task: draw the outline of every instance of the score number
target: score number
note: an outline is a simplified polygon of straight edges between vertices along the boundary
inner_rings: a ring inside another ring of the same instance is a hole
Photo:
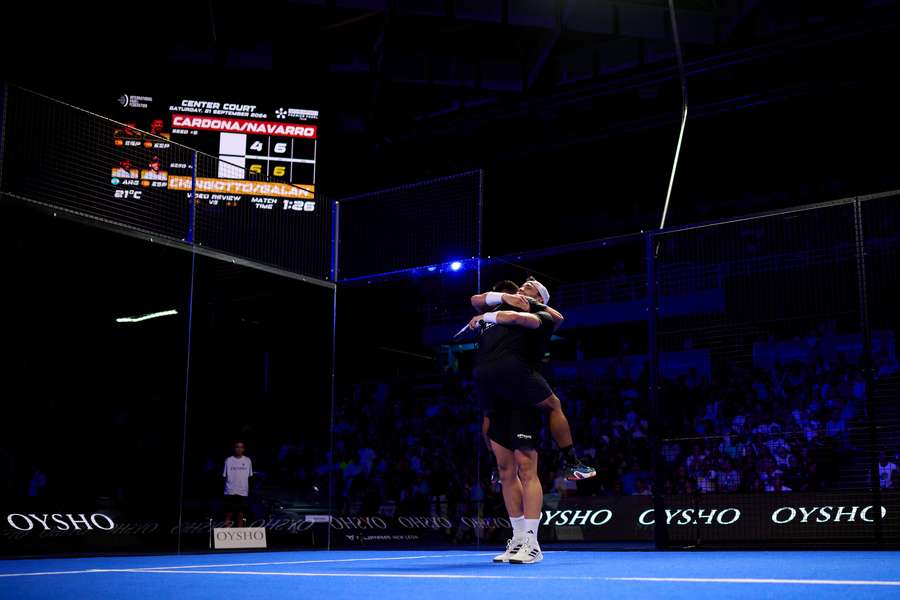
[[[287,151],[287,143],[283,142],[277,142],[273,147],[273,152],[276,154],[285,154]],[[263,145],[262,141],[258,140],[251,144],[250,150],[256,152],[263,152]]]
[[[277,177],[281,177],[285,176],[286,172],[286,167],[279,165],[273,167],[272,175]],[[262,164],[258,163],[253,163],[255,164],[251,164],[249,170],[251,174],[262,175]]]
[[[248,168],[250,174],[256,176],[262,176],[267,175],[273,178],[287,178],[289,175],[289,163],[279,161],[280,156],[287,156],[290,152],[290,145],[286,142],[277,142],[271,145],[271,150],[267,156],[266,144],[263,140],[256,139],[250,145],[248,151],[248,155],[254,157],[259,154],[264,155],[267,160],[263,160],[259,162],[250,164]],[[268,162],[268,169],[264,168]]]

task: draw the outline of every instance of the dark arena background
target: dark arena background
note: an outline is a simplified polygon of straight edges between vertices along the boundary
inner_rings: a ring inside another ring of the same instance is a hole
[[[0,263],[2,270],[0,493],[0,598],[474,598],[530,593],[564,597],[705,598],[886,598],[900,595],[900,65],[900,3],[895,0],[269,0],[247,4],[207,1],[137,5],[7,3],[0,11]],[[543,502],[537,535],[545,556],[539,564],[494,564],[514,532],[484,439],[473,371],[478,334],[454,335],[475,315],[469,298],[508,278],[521,285],[529,276],[542,281],[565,322],[552,336],[540,370],[562,402],[580,458],[597,476],[570,482],[546,420],[536,445]],[[235,465],[243,465],[246,490],[232,489]]]

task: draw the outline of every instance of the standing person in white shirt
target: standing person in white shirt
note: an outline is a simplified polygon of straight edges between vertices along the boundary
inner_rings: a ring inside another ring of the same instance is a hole
[[[238,526],[246,526],[246,516],[249,512],[249,479],[253,474],[251,461],[248,457],[244,456],[245,446],[242,441],[237,441],[234,447],[234,455],[227,458],[224,465],[223,476],[225,483],[224,489],[225,527],[232,527],[232,517],[235,511],[238,515]]]

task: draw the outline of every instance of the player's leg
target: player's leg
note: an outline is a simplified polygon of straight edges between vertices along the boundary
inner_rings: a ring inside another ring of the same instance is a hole
[[[509,558],[509,562],[515,564],[529,564],[541,561],[543,557],[537,537],[542,512],[543,492],[537,470],[538,454],[536,450],[528,448],[518,448],[514,453],[518,474],[523,490],[525,538],[518,551]]]
[[[514,456],[518,477],[522,488],[524,513],[526,520],[539,520],[541,513],[543,501],[543,489],[537,472],[538,458],[538,452],[531,448],[522,448],[515,450]],[[530,529],[526,529],[526,533],[536,534],[536,527]]]
[[[483,417],[482,428],[482,436],[488,449],[489,459],[492,463],[491,467],[490,482],[492,486],[500,483],[499,471],[496,465],[496,463],[489,434],[490,426],[490,413],[485,412]]]
[[[555,394],[552,394],[537,404],[541,408],[548,414],[548,418],[551,435],[559,447],[561,452],[565,449],[573,447],[573,439],[570,426],[567,418],[563,411],[561,403],[559,399]]]
[[[523,486],[517,474],[517,465],[513,451],[500,445],[496,442],[492,442],[493,451],[497,461],[502,487],[502,492],[504,503],[510,518],[517,518],[522,517],[524,513]]]
[[[513,439],[518,440],[513,456],[515,462],[517,475],[522,487],[525,539],[518,551],[508,560],[515,564],[528,564],[541,561],[542,555],[537,537],[543,507],[543,491],[538,472],[538,453],[536,449],[541,425],[540,411],[534,407],[515,412],[511,420],[512,426],[511,431]]]
[[[497,394],[494,390],[494,379],[485,375],[485,370],[482,370],[480,377],[476,377],[475,385],[476,395],[481,410],[483,414],[482,425],[482,437],[485,443],[489,456],[488,460],[492,463],[490,479],[492,486],[499,482],[499,473],[494,460],[494,456],[491,441],[489,434],[491,423],[491,415],[499,399]]]
[[[512,538],[507,542],[506,551],[493,558],[494,562],[508,562],[510,557],[518,552],[524,540],[524,508],[522,484],[517,475],[517,467],[513,451],[506,446],[510,444],[503,425],[508,421],[503,414],[494,413],[491,418],[489,434],[492,450],[497,462],[503,497],[513,530]]]
[[[560,400],[553,392],[543,377],[538,373],[533,373],[523,382],[524,394],[530,403],[547,413],[550,432],[558,447],[565,477],[569,480],[579,480],[591,478],[597,475],[595,469],[583,463],[578,457],[575,451],[571,429]]]

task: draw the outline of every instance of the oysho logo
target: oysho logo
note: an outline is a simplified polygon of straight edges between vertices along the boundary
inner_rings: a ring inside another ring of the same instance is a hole
[[[261,541],[265,540],[265,532],[261,529],[240,528],[233,531],[224,531],[220,530],[216,532],[216,539],[220,541],[229,541],[233,542],[250,541]]]
[[[775,524],[802,523],[812,522],[821,524],[828,523],[856,522],[857,520],[869,523],[873,522],[872,510],[873,506],[824,506],[820,507],[782,507],[775,510],[770,517]],[[887,514],[887,509],[881,505],[881,515],[883,519]]]
[[[665,509],[666,525],[678,525],[682,526],[702,524],[711,525],[716,524],[725,526],[737,522],[741,516],[741,511],[735,508],[705,510],[701,509]],[[641,525],[646,526],[655,525],[654,509],[648,509],[640,514],[637,521]]]
[[[330,523],[332,529],[388,529],[388,524],[380,517],[332,517]]]
[[[251,528],[213,528],[214,546],[217,549],[254,548],[267,548],[266,532],[265,528],[249,527]]]
[[[420,529],[431,529],[435,530],[444,529],[449,529],[453,527],[452,521],[444,517],[408,517],[402,516],[398,518],[398,523],[405,528]]]
[[[40,514],[30,513],[26,514],[20,513],[12,513],[7,516],[7,521],[11,527],[19,531],[75,531],[99,529],[105,531],[110,531],[116,527],[114,521],[106,515],[101,513],[93,513],[89,515],[82,513],[76,514],[66,513]]]
[[[568,510],[546,511],[543,525],[547,526],[550,525],[562,526],[573,525],[590,525],[599,526],[604,525],[612,519],[614,513],[609,509],[603,509],[599,510]]]

